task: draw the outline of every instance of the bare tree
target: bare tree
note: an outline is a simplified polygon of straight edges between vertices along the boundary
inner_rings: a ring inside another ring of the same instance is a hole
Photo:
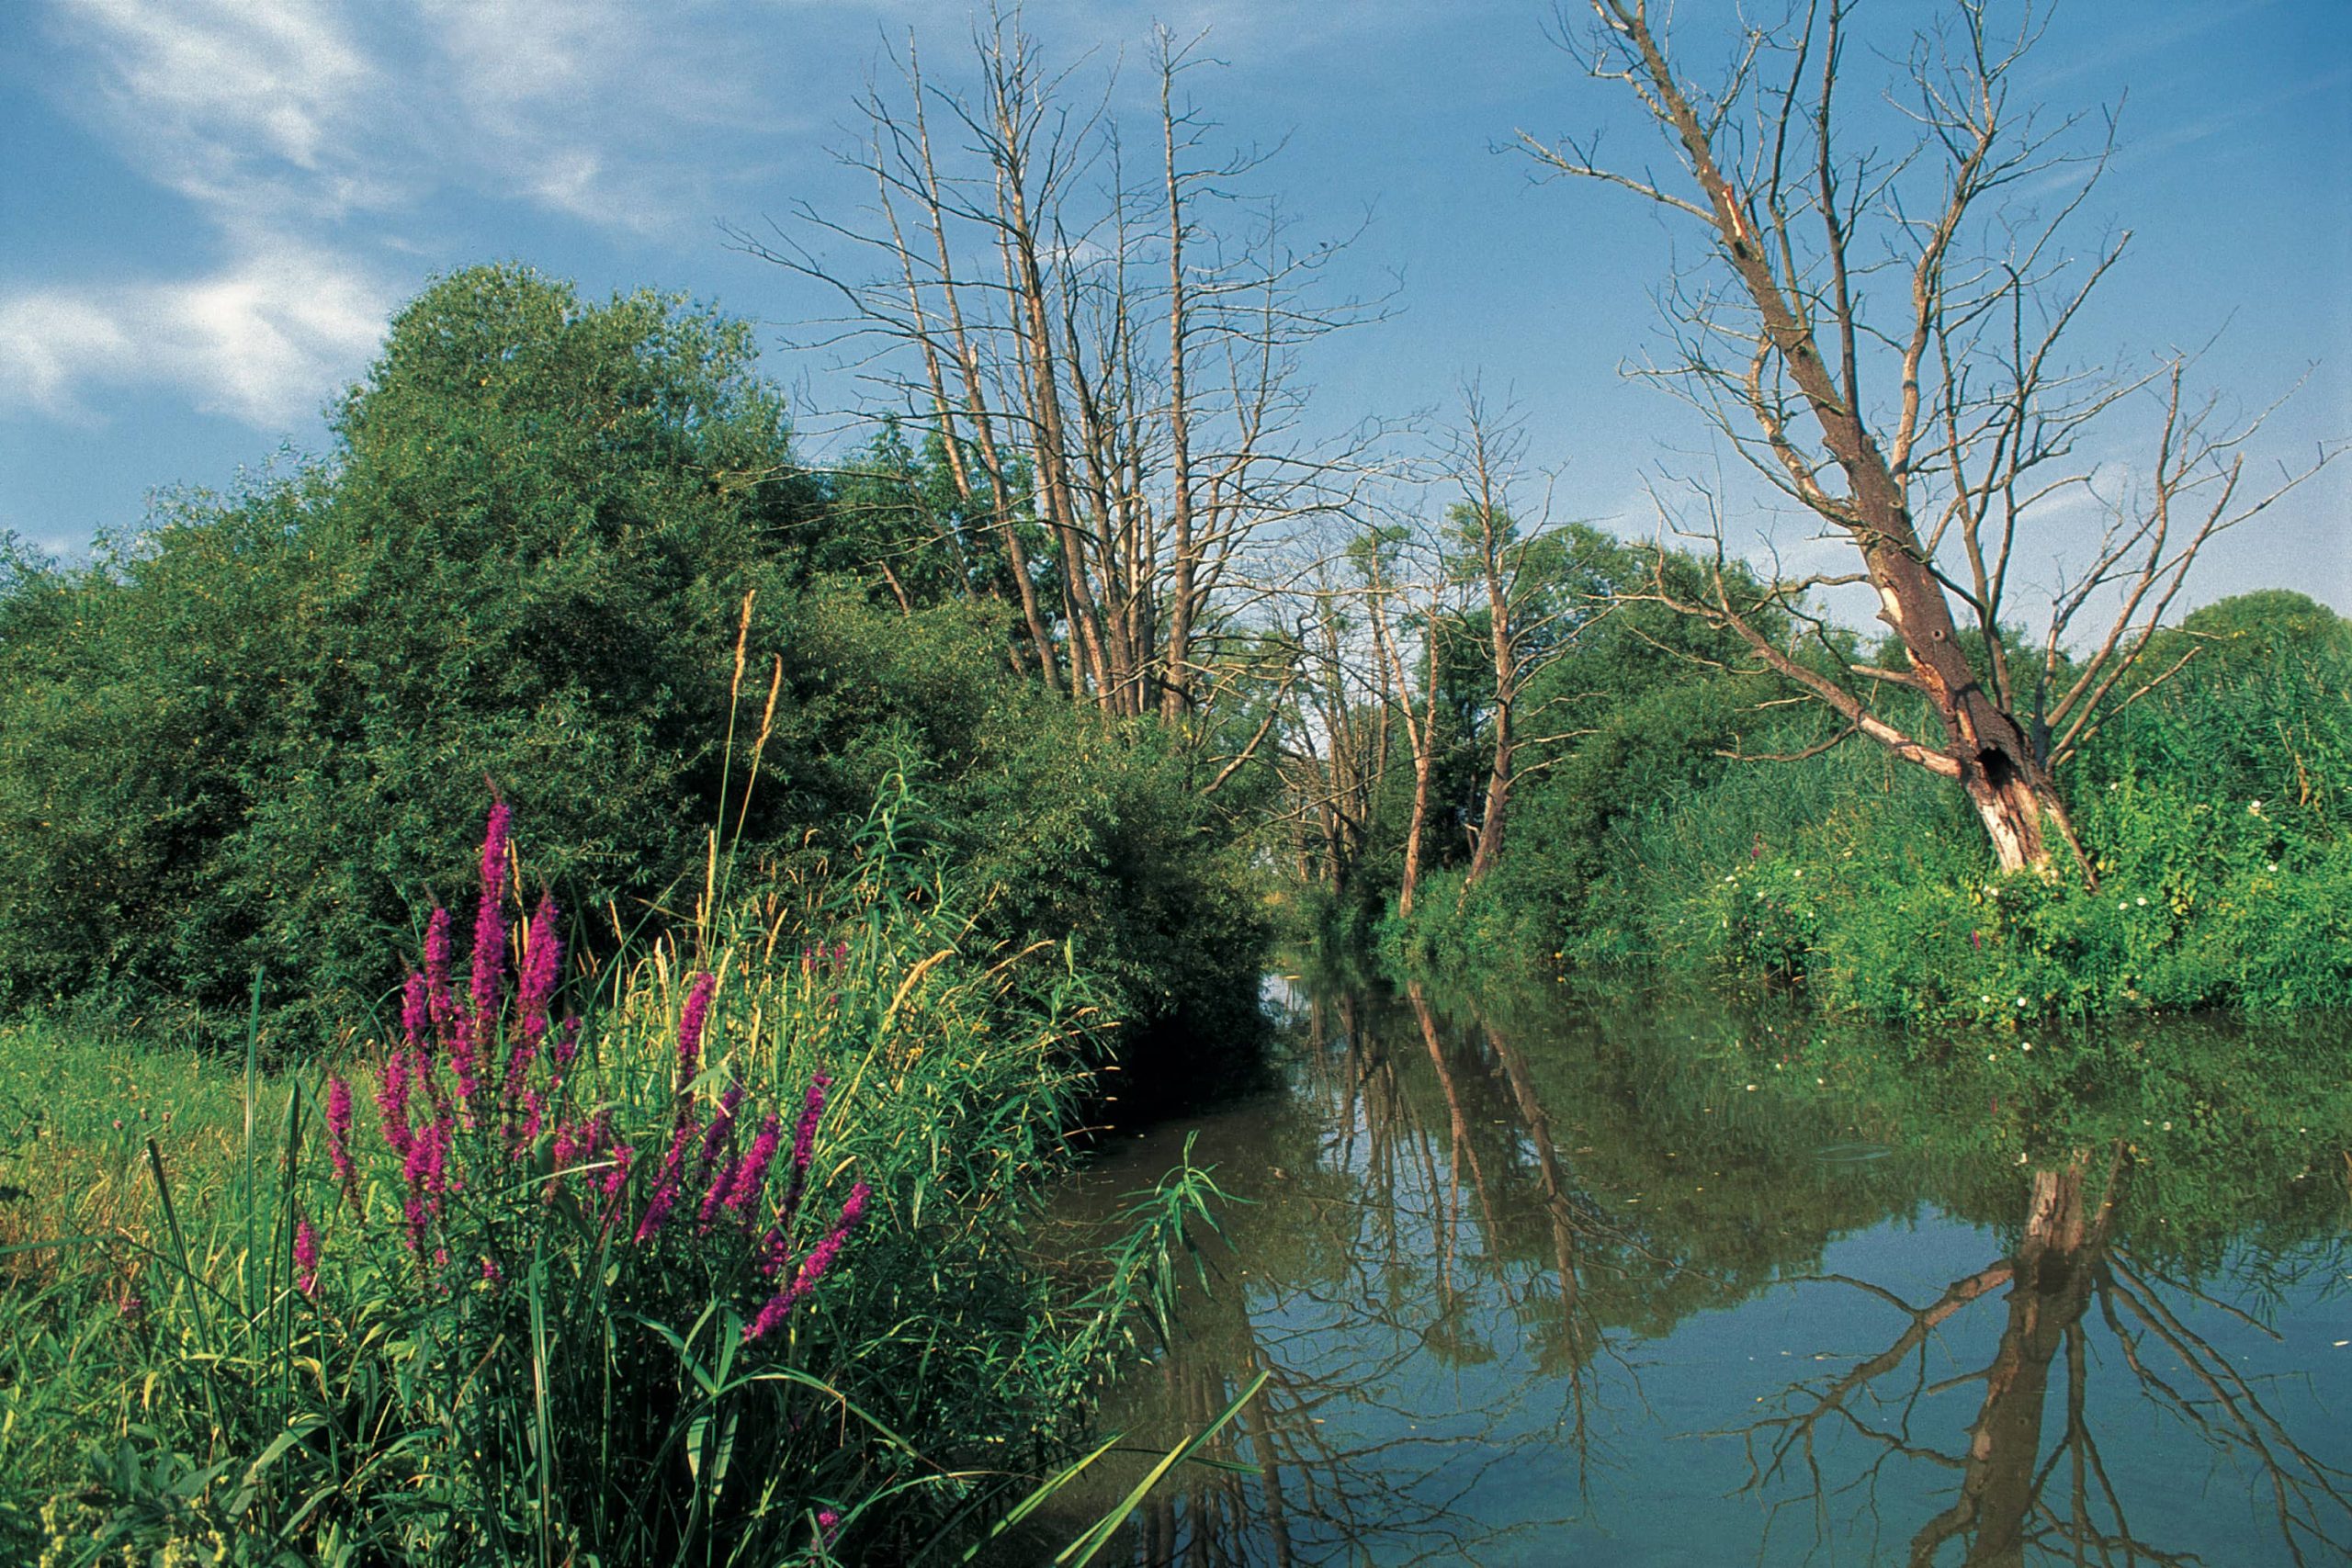
[[[1591,608],[1566,593],[1564,536],[1551,525],[1547,506],[1521,516],[1510,498],[1526,449],[1523,433],[1506,410],[1499,418],[1475,381],[1464,389],[1464,422],[1446,463],[1463,499],[1449,511],[1456,570],[1484,611],[1494,691],[1488,727],[1489,766],[1464,889],[1475,885],[1496,865],[1503,847],[1510,799],[1520,775],[1519,756],[1525,740],[1519,728],[1521,699],[1542,670],[1572,649],[1584,614]]]
[[[737,243],[832,288],[846,307],[834,344],[865,346],[864,372],[938,439],[963,502],[1001,541],[1031,661],[1046,683],[1112,713],[1186,720],[1211,693],[1225,647],[1265,629],[1265,590],[1253,562],[1286,525],[1347,503],[1366,474],[1352,434],[1318,441],[1304,433],[1300,352],[1315,339],[1377,310],[1326,296],[1320,278],[1338,247],[1293,248],[1278,206],[1242,194],[1261,157],[1212,153],[1212,130],[1185,93],[1201,42],[1158,32],[1151,55],[1156,103],[1148,173],[1130,168],[1109,78],[1094,88],[1048,66],[1015,12],[998,10],[976,27],[969,80],[954,91],[925,77],[912,41],[898,55],[899,90],[870,89],[862,104],[867,132],[849,161],[875,182],[876,208],[857,222],[802,209],[797,225]],[[877,264],[865,272],[812,251],[804,235],[843,242]]]
[[[1833,1492],[1849,1515],[1857,1485],[1872,1510],[1881,1473],[1895,1460],[1917,1460],[1958,1479],[1948,1505],[1918,1527],[1907,1558],[1915,1565],[1957,1559],[1970,1564],[2021,1563],[2030,1551],[2070,1560],[2183,1564],[2197,1560],[2140,1539],[2126,1506],[2127,1473],[2110,1470],[2097,1428],[2114,1420],[2121,1388],[2093,1397],[2092,1368],[2121,1368],[2149,1403],[2243,1467],[2270,1512],[2289,1562],[2340,1560],[2352,1543],[2352,1476],[2309,1450],[2265,1402],[2266,1389],[2196,1330],[2184,1306],[2232,1308],[2158,1272],[2113,1235],[2130,1167],[2124,1148],[2111,1149],[2103,1188],[2091,1186],[2088,1150],[2031,1174],[2015,1253],[1949,1285],[1935,1301],[1917,1307],[1879,1286],[1838,1274],[1814,1282],[1854,1288],[1898,1310],[1906,1325],[1883,1348],[1833,1376],[1792,1385],[1775,1412],[1746,1428],[1755,1488],[1800,1479],[1823,1519]],[[1989,1299],[2005,1300],[2002,1331],[1991,1359],[1973,1371],[1931,1382],[1928,1348],[1947,1326]],[[1962,1453],[1933,1444],[1932,1399],[1972,1383],[1983,1385]],[[1858,1438],[1870,1461],[1850,1483],[1829,1472],[1839,1437]],[[2054,1407],[2062,1420],[2054,1435],[2044,1430]],[[2112,1343],[2103,1350],[2094,1338],[2102,1326]]]
[[[1400,918],[1411,916],[1422,866],[1440,739],[1438,728],[1442,640],[1459,626],[1458,580],[1437,556],[1434,540],[1418,538],[1407,525],[1394,525],[1371,531],[1352,547],[1371,628],[1374,680],[1385,684],[1384,710],[1396,713],[1407,734],[1412,770],[1411,805],[1405,835],[1396,910]],[[1418,623],[1420,637],[1421,677],[1418,709],[1399,643],[1409,628],[1402,623]]]
[[[2184,355],[2139,376],[2083,368],[2066,358],[2067,333],[2123,251],[2124,238],[2078,252],[2071,236],[2113,142],[2081,115],[2054,121],[2023,100],[2018,70],[2043,29],[2041,7],[2021,3],[2012,24],[1996,22],[1995,0],[1948,0],[1880,104],[1855,113],[1847,82],[1849,0],[1800,0],[1786,26],[1747,30],[1720,87],[1706,89],[1679,69],[1645,0],[1589,0],[1599,25],[1582,57],[1594,76],[1624,84],[1664,135],[1681,168],[1677,179],[1603,165],[1592,141],[1520,139],[1546,170],[1634,191],[1707,237],[1710,263],[1667,291],[1675,360],[1656,369],[1711,418],[1758,473],[1853,547],[1861,570],[1780,583],[1760,598],[1741,596],[1719,572],[1709,594],[1657,596],[1741,635],[1758,661],[1836,713],[1842,738],[1861,735],[1965,789],[2005,869],[2048,866],[2056,837],[2092,876],[2052,775],[2112,711],[2171,672],[2142,669],[2152,637],[2201,549],[2218,534],[2262,512],[2312,470],[2246,483],[2246,445],[2262,420],[2229,420],[2216,401],[2190,395]],[[2059,589],[2038,655],[2015,660],[2002,640],[2018,550],[2042,547],[2052,502],[2087,496],[2109,519],[2090,561]],[[1806,598],[1814,589],[1866,582],[1907,659],[1898,670],[1854,660]],[[2130,490],[2109,488],[2081,457],[2096,426],[2146,392],[2157,410],[2149,454]],[[1777,641],[1758,626],[1773,604],[1798,617],[1812,646]],[[1933,728],[1913,724],[1892,694],[1916,696]],[[1980,656],[1962,645],[1963,620],[1984,643]],[[1719,514],[1707,529],[1724,559]]]

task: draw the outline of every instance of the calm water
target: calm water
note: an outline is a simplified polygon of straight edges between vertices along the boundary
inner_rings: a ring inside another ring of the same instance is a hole
[[[1487,1010],[1338,983],[1274,987],[1288,1041],[1282,1087],[1209,1114],[1117,1133],[1059,1205],[1072,1247],[1177,1161],[1186,1137],[1232,1197],[1204,1289],[1187,1288],[1179,1337],[1117,1390],[1105,1420],[1140,1456],[1067,1500],[1060,1527],[1102,1512],[1170,1445],[1208,1423],[1261,1371],[1264,1392],[1141,1513],[1121,1547],[1132,1562],[1598,1564],[2084,1562],[2331,1563],[2352,1560],[2352,1121],[2345,1108],[2352,1035],[2341,1022],[2253,1038],[2211,1025],[2153,1022],[2070,1050],[2026,1032],[1931,1043],[1926,1064],[1886,1065],[1923,1043],[1821,1034],[1799,1016],[1728,1015],[1722,1005],[1536,998]]]

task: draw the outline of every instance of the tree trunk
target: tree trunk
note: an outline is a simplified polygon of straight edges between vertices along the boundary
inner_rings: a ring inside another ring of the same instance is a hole
[[[1671,70],[1641,10],[1611,5],[1606,13],[1637,55],[1656,112],[1680,140],[1728,265],[1758,312],[1763,335],[1817,426],[1824,447],[1850,487],[1846,498],[1808,493],[1807,502],[1853,540],[1881,602],[1881,616],[1898,636],[1909,661],[1906,682],[1922,692],[1945,728],[1945,749],[1897,749],[1908,759],[1960,782],[1980,814],[2004,871],[2047,867],[2052,854],[2044,821],[2072,848],[2086,879],[2096,880],[2075,839],[2064,807],[2020,725],[1984,687],[1957,640],[1949,604],[1915,528],[1904,478],[1891,464],[1862,414],[1850,344],[1856,322],[1841,273],[1831,323],[1845,333],[1842,382],[1815,341],[1814,321],[1781,277],[1733,181],[1717,159],[1713,135]],[[1781,450],[1789,443],[1779,410],[1751,395],[1769,443]],[[1846,716],[1862,728],[1855,707]]]
[[[1414,762],[1414,790],[1396,909],[1400,918],[1411,916],[1420,866],[1422,843],[1426,829],[1433,749],[1425,745],[1417,749]]]
[[[1865,552],[1867,568],[1881,598],[1881,617],[1902,640],[1915,682],[1938,716],[1956,776],[1978,814],[2004,872],[2048,866],[2052,857],[2052,833],[2081,857],[2065,807],[2023,728],[1986,690],[1959,642],[1943,590],[1912,550],[1883,542]],[[1877,509],[1887,523],[1878,538],[1907,539],[1911,524],[1898,497],[1879,496]],[[1860,487],[1866,514],[1871,510],[1873,486]]]

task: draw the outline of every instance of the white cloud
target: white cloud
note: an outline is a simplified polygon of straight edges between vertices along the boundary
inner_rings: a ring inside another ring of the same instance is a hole
[[[110,288],[46,288],[0,296],[0,406],[14,403],[58,417],[92,419],[80,393],[93,386],[161,382],[181,389],[198,410],[232,416],[260,427],[281,427],[313,412],[333,388],[356,376],[380,341],[390,305],[388,297],[329,253],[282,243],[210,276],[182,282],[137,284]]]
[[[379,186],[383,173],[363,131],[385,95],[382,77],[361,46],[339,26],[344,11],[305,0],[59,0],[60,31],[96,62],[94,99],[125,152],[160,184],[202,202],[246,209],[297,191],[309,200],[383,201],[391,197]]]

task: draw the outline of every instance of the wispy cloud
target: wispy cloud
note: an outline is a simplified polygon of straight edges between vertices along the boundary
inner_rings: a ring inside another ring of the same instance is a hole
[[[192,204],[204,224],[180,240],[181,262],[106,285],[35,276],[0,279],[0,362],[10,377],[0,409],[85,420],[102,410],[101,388],[180,386],[200,405],[271,429],[309,411],[360,367],[414,269],[388,258],[434,251],[419,241],[437,224],[436,197],[455,190],[637,235],[696,227],[725,205],[730,160],[773,168],[775,129],[793,122],[761,96],[765,62],[728,27],[608,0],[554,8],[503,0],[413,0],[400,7],[354,8],[314,0],[51,0],[49,36],[58,50],[55,103],[87,124],[139,175]]]
[[[390,301],[352,274],[338,255],[282,244],[211,275],[182,281],[136,284],[107,289],[65,288],[27,290],[0,300],[0,409],[13,405],[56,417],[88,421],[100,417],[88,400],[93,388],[160,383],[177,388],[199,411],[225,414],[264,428],[281,427],[313,412],[330,390],[354,376],[379,344]]]

